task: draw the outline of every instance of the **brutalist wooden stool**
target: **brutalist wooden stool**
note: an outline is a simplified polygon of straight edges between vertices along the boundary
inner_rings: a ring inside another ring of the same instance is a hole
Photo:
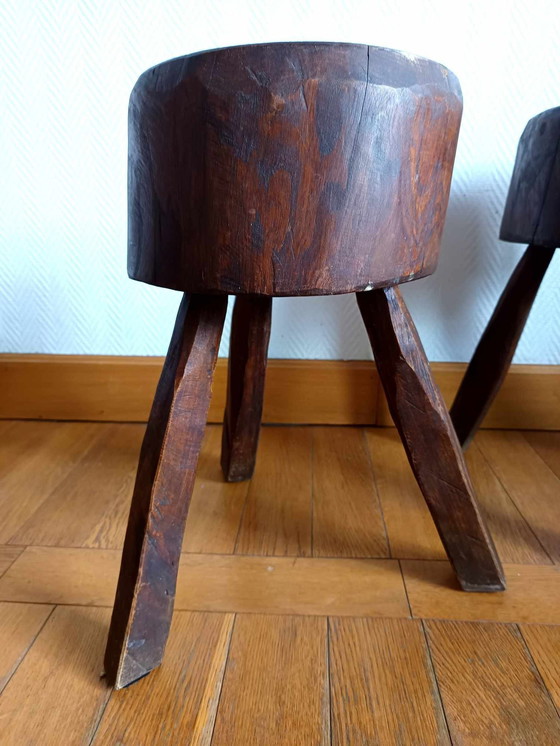
[[[127,686],[160,664],[170,626],[183,533],[210,397],[211,382],[229,294],[235,295],[222,464],[226,479],[239,480],[251,477],[257,447],[273,296],[318,295],[356,292],[391,410],[418,480],[463,589],[492,591],[504,588],[502,570],[491,539],[480,516],[458,442],[411,319],[396,285],[434,272],[447,203],[462,106],[460,88],[454,75],[436,63],[382,48],[345,44],[284,43],[221,49],[168,61],[144,73],[133,90],[130,105],[129,207],[129,275],[136,280],[185,292],[142,446],[105,660],[107,677],[117,687]]]
[[[529,244],[512,275],[481,338],[459,388],[451,410],[452,419],[463,448],[468,446],[489,409],[504,380],[537,293],[556,248],[560,246],[560,106],[541,113],[529,121],[521,137],[500,231],[499,238],[504,241]]]

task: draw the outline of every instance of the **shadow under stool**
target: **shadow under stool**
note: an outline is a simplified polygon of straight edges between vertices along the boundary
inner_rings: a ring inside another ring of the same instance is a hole
[[[502,221],[499,238],[504,241],[529,244],[513,273],[480,340],[457,393],[451,409],[451,415],[460,443],[466,449],[477,431],[503,383],[535,298],[556,248],[560,246],[560,106],[537,115],[528,122],[520,140]]]
[[[256,459],[273,297],[355,293],[390,407],[413,469],[463,590],[492,591],[504,589],[502,568],[478,508],[458,440],[398,285],[433,273],[437,261],[462,110],[461,90],[454,74],[435,62],[383,48],[333,43],[278,43],[227,48],[191,55],[162,63],[142,74],[131,95],[129,113],[129,274],[131,278],[184,293],[142,446],[105,659],[106,676],[118,689],[135,681],[160,664],[170,627],[182,539],[211,393],[211,384],[229,295],[235,295],[221,464],[227,480],[250,479]]]

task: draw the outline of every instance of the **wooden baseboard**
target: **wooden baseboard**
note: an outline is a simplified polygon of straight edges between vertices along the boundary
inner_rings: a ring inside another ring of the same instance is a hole
[[[132,357],[0,354],[0,418],[146,422],[163,360],[159,357]],[[374,362],[363,361],[283,360],[271,359],[268,366],[263,421],[267,423],[361,425],[365,424],[390,425],[392,421],[379,382]],[[560,366],[513,365],[483,426],[493,428],[560,430]],[[433,363],[432,369],[447,403],[451,403],[466,366],[458,363]],[[209,421],[220,423],[224,409],[227,360],[219,359],[216,372]]]

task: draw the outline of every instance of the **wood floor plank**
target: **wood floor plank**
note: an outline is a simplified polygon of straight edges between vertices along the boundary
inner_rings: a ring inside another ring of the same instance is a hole
[[[323,428],[313,428],[313,555],[327,557],[388,557],[388,547],[386,534],[370,460],[362,430],[357,428]]]
[[[483,512],[495,542],[501,560],[506,563],[521,564],[552,564],[551,559],[508,494],[490,466],[477,444],[473,442],[466,454],[467,465]]]
[[[312,499],[311,464],[311,430],[305,428],[262,428],[255,472],[251,481],[236,547],[236,554],[287,556],[309,556],[311,552],[311,521]]]
[[[432,746],[450,743],[437,687],[420,621],[400,619],[369,619],[335,618],[330,620],[330,655],[333,746],[365,746],[372,743],[381,746]]]
[[[81,745],[89,743],[111,692],[101,678],[103,650],[109,622],[109,609],[56,608],[6,687],[0,699],[0,742],[5,746],[61,746]]]
[[[235,744],[265,744],[269,746],[291,746],[298,744],[309,746],[326,746],[330,743],[329,726],[329,703],[327,661],[327,622],[325,618],[313,617],[276,617],[254,615],[238,616],[236,620],[212,742],[212,746],[231,746]]]
[[[549,431],[524,431],[523,436],[541,458],[560,480],[560,431],[555,432]]]
[[[179,607],[211,611],[231,611],[276,614],[328,614],[356,616],[372,616],[409,617],[409,610],[397,562],[390,560],[379,560],[242,557],[236,556],[182,555],[182,572],[177,600]]]
[[[174,617],[163,665],[149,676],[129,688],[114,692],[105,711],[93,742],[97,746],[112,746],[116,744],[172,746],[176,744],[188,744],[192,746],[209,746],[211,740],[233,624],[233,615],[209,614],[178,612]]]
[[[553,704],[527,652],[517,628],[513,626],[459,622],[431,622],[425,623],[437,677],[451,735],[454,743],[485,746],[492,742],[501,746],[556,746],[560,741],[560,721]]]
[[[11,538],[12,543],[27,545],[80,546],[87,542],[91,534],[98,532],[98,526],[111,519],[114,513],[115,503],[128,503],[131,497],[139,451],[144,429],[142,425],[126,424],[109,424],[104,427],[103,437],[95,442],[49,496]]]
[[[377,488],[381,503],[388,536],[391,556],[397,558],[442,559],[446,556],[433,521],[410,467],[398,433],[394,428],[368,428],[364,431],[372,460]]]
[[[25,547],[0,545],[0,577],[1,577],[22,552]]]
[[[35,450],[43,445],[53,433],[60,429],[62,423],[54,422],[28,421],[0,421],[0,478],[4,477],[9,471],[19,467]]]
[[[188,515],[183,546],[184,552],[233,553],[250,482],[226,483],[220,465],[222,428],[217,426],[207,427],[198,464],[196,480]]]
[[[0,659],[0,693],[4,689],[9,679],[21,661],[53,609],[52,605],[0,603],[0,648],[2,652]]]
[[[409,611],[398,562],[391,560],[247,557],[243,556],[182,554],[174,608],[201,611],[246,612],[280,614],[329,614],[349,616],[409,617]],[[10,601],[83,605],[112,606],[120,556],[120,551],[43,547],[28,547],[0,580],[0,600]]]
[[[479,431],[477,438],[477,443],[510,496],[550,556],[556,563],[560,563],[560,480],[529,444],[521,432],[505,431]]]
[[[7,543],[76,465],[97,439],[103,436],[106,425],[99,423],[53,423],[48,423],[52,426],[44,430],[44,437],[38,445],[31,438],[27,443],[27,448],[22,443],[22,450],[19,458],[15,459],[12,466],[8,466],[4,469],[0,478],[0,512],[2,519],[0,526],[0,543]]]
[[[560,711],[560,626],[530,625],[521,625],[521,631],[531,655],[558,710]]]
[[[408,596],[414,616],[420,618],[434,618],[445,619],[554,624],[560,621],[560,568],[554,565],[543,566],[529,565],[505,565],[507,591],[498,593],[468,593],[460,590],[451,567],[447,561],[424,561],[406,560],[401,562]]]

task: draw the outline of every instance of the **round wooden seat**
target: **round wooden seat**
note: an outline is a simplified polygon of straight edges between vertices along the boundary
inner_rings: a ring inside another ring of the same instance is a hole
[[[501,240],[555,249],[560,246],[560,107],[554,107],[541,113],[529,120],[520,139],[499,235]]]
[[[197,293],[300,295],[344,293],[396,284],[430,274],[435,268],[446,209],[462,107],[460,88],[455,75],[437,63],[384,48],[350,44],[279,43],[219,49],[179,58],[153,67],[140,77],[130,99],[129,276],[147,283]]]

